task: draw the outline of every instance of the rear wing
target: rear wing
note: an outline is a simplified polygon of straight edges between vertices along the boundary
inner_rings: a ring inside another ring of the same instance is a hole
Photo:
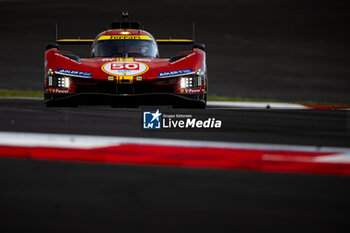
[[[205,46],[201,44],[195,44],[195,25],[193,22],[192,33],[192,39],[173,39],[169,37],[168,39],[156,39],[157,44],[160,45],[164,44],[171,45],[189,45],[187,44],[193,45],[193,48],[200,48],[204,50]],[[122,21],[116,21],[112,22],[111,27],[111,29],[140,29],[141,25],[139,21],[129,21],[128,18],[128,12],[122,12]],[[48,48],[57,47],[61,44],[93,44],[94,40],[95,39],[80,39],[82,38],[74,39],[58,39],[58,25],[56,22],[56,44],[51,44],[46,47]]]
[[[194,41],[190,39],[156,39],[157,44],[179,44],[183,45],[190,44],[194,44]],[[92,44],[94,41],[94,39],[59,39],[55,41],[58,44]]]

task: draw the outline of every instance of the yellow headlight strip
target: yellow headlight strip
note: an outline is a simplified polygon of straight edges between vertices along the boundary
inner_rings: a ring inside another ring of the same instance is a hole
[[[100,37],[99,36],[98,40],[129,40],[151,40],[153,39],[149,36],[145,36],[143,35],[140,36],[130,35],[104,35]]]

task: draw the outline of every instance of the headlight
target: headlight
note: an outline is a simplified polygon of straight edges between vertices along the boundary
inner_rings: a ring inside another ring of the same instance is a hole
[[[195,74],[196,74],[198,78],[197,85],[198,86],[202,86],[202,79],[203,81],[204,71],[202,69],[198,69]]]
[[[194,73],[198,76],[203,76],[204,75],[204,71],[201,69],[199,69]]]
[[[53,86],[53,76],[49,75],[48,78],[48,84],[49,86]]]
[[[193,78],[191,77],[181,77],[180,86],[180,88],[192,88],[193,86]]]
[[[70,77],[64,76],[59,75],[54,73],[55,72],[51,69],[49,69],[47,73],[48,75],[48,86],[52,87],[63,88],[70,88]]]
[[[191,76],[187,76],[181,77],[180,82],[180,88],[184,89],[189,88],[196,88],[202,86],[203,81],[203,77],[202,73],[199,73],[202,75],[197,75],[197,73]],[[202,71],[198,71],[200,72]]]
[[[60,88],[69,88],[70,82],[69,77],[63,76],[59,76],[57,79],[57,86]]]
[[[198,80],[197,84],[199,87],[202,86],[202,76],[198,76]]]
[[[48,69],[47,75],[48,74],[50,76],[54,75],[54,73],[53,69]]]

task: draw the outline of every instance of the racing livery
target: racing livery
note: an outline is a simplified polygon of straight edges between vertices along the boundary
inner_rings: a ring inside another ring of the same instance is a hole
[[[47,106],[89,104],[109,104],[113,106],[170,105],[177,107],[189,107],[204,108],[206,104],[207,92],[207,82],[206,55],[203,44],[194,44],[193,40],[183,39],[165,39],[155,40],[151,34],[139,28],[139,23],[129,22],[126,17],[123,22],[112,22],[112,29],[101,32],[94,40],[86,39],[58,39],[55,44],[48,44],[45,56],[45,102]],[[159,58],[158,45],[162,43],[173,44],[192,44],[192,50],[181,52],[170,58]],[[76,43],[92,43],[91,58],[81,58],[71,52],[59,50],[59,44],[73,44]]]

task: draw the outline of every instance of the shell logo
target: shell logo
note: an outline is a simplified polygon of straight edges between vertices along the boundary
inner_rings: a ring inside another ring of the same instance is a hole
[[[149,67],[145,64],[140,62],[110,62],[105,64],[101,67],[104,72],[111,75],[124,76],[131,76],[140,75],[148,71]]]

